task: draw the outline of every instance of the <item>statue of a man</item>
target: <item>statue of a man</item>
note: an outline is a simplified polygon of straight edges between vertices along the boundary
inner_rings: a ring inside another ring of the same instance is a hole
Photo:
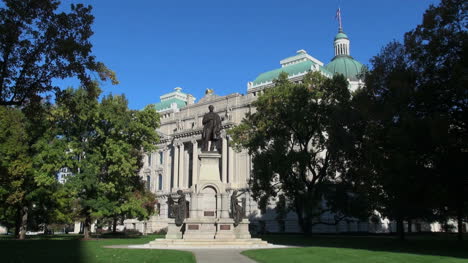
[[[234,226],[237,226],[242,220],[244,216],[244,210],[242,206],[238,204],[238,197],[242,194],[241,192],[238,196],[238,191],[236,190],[234,190],[231,196],[231,217],[233,218],[234,222]]]
[[[202,145],[201,150],[204,151],[208,151],[208,145],[211,140],[211,142],[210,151],[214,151],[214,147],[216,142],[219,140],[221,129],[221,119],[219,115],[217,113],[213,112],[214,110],[214,106],[210,104],[209,108],[209,112],[204,115],[202,122],[203,126],[202,141]]]

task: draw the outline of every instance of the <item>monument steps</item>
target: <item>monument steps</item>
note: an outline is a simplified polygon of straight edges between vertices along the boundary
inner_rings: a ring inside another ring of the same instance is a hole
[[[250,239],[193,239],[189,240],[181,239],[157,239],[153,241],[148,244],[151,248],[153,246],[160,247],[220,247],[227,247],[225,246],[240,247],[246,246],[253,247],[269,247],[270,244],[260,239],[256,238]]]

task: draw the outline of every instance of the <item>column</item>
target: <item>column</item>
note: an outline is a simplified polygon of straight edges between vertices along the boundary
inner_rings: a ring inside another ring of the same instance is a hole
[[[227,182],[231,183],[234,182],[234,151],[232,148],[231,143],[231,139],[229,136],[228,154],[228,170],[229,168]]]
[[[185,155],[184,143],[182,142],[180,143],[179,156],[179,188],[182,189],[186,188],[185,181],[185,175],[186,175],[184,163]]]
[[[229,218],[229,214],[230,200],[229,195],[228,193],[219,194],[221,195],[221,218]]]
[[[221,201],[222,195],[220,193],[216,193],[216,218],[221,218],[222,202],[221,204],[222,199]]]
[[[174,183],[173,187],[176,188],[180,187],[179,186],[179,147],[179,143],[176,143],[174,146],[174,174],[173,172],[174,178]]]
[[[222,136],[222,180],[220,180],[224,183],[227,183],[227,142],[226,135]]]
[[[160,218],[162,218],[167,219],[168,217],[168,212],[167,197],[165,197],[160,199],[161,201],[160,209],[159,214]]]
[[[197,140],[191,140],[193,148],[192,151],[192,165],[193,163],[192,172],[192,185],[193,185],[197,184],[198,180],[198,145]]]
[[[164,153],[165,153],[164,160],[163,160],[165,164],[165,173],[163,177],[163,183],[165,186],[163,190],[169,192],[170,192],[171,189],[170,189],[172,170],[170,157],[171,149],[170,150],[169,146],[166,146]]]
[[[192,192],[191,194],[190,207],[189,214],[190,218],[197,218],[198,216],[198,198],[197,194]]]

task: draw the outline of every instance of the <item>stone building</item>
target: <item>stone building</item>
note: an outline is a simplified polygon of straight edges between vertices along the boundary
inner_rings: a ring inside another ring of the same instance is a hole
[[[221,116],[223,129],[227,129],[240,123],[245,114],[255,110],[252,106],[252,102],[267,88],[274,86],[273,82],[281,72],[286,72],[290,80],[296,82],[301,81],[305,74],[312,71],[318,71],[326,77],[331,77],[335,74],[343,74],[348,80],[350,84],[349,89],[354,90],[362,84],[360,77],[363,65],[350,56],[350,40],[340,27],[339,31],[334,40],[334,57],[330,63],[326,64],[315,58],[303,50],[299,50],[296,55],[280,60],[281,67],[258,75],[256,79],[247,83],[247,89],[246,94],[235,93],[224,96],[217,96],[213,90],[207,89],[204,97],[197,102],[193,96],[182,92],[181,88],[177,87],[173,92],[160,96],[160,103],[154,104],[161,117],[161,125],[158,131],[161,138],[157,152],[147,153],[140,175],[146,182],[148,188],[158,196],[158,213],[145,222],[134,220],[125,220],[125,228],[135,228],[143,232],[154,232],[167,226],[168,216],[167,196],[179,190],[190,193],[199,178],[199,160],[203,115],[208,112],[208,106],[213,105],[217,113]],[[250,176],[251,160],[247,152],[237,152],[233,150],[230,139],[224,131],[221,136],[220,144],[217,148],[222,157],[220,163],[220,180],[228,185],[228,191],[247,189]],[[300,231],[295,213],[289,213],[287,217],[282,223],[275,220],[274,202],[262,212],[247,191],[243,197],[247,215],[251,222],[252,227],[258,230],[274,232],[280,231],[293,232]],[[368,223],[348,223],[336,226],[317,226],[312,231],[319,232],[354,231],[369,231]],[[188,194],[188,203],[191,196]]]

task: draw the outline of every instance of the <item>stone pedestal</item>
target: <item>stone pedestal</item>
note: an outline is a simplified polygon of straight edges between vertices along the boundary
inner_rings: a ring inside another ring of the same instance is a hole
[[[186,227],[183,239],[189,240],[210,239],[214,239],[216,234],[216,226],[213,221],[213,220],[206,219],[202,219],[196,218],[198,219],[187,219],[185,222]]]
[[[199,178],[198,185],[202,184],[204,182],[202,181],[209,182],[217,182],[221,183],[220,170],[219,165],[221,157],[221,154],[220,154],[216,152],[203,152],[199,154],[200,161],[200,165]]]
[[[249,230],[249,223],[250,223],[248,219],[244,219],[236,226],[235,230],[235,234],[236,238],[241,239],[250,239],[251,237]]]
[[[234,224],[234,223],[233,219],[227,218],[226,219],[222,218],[218,220],[217,225],[217,230],[216,234],[215,239],[230,240],[232,240],[236,239]]]
[[[165,237],[167,239],[182,239],[182,226],[184,225],[178,226],[176,225],[174,221],[174,219],[170,219],[170,220],[168,223],[168,229],[167,233]]]

